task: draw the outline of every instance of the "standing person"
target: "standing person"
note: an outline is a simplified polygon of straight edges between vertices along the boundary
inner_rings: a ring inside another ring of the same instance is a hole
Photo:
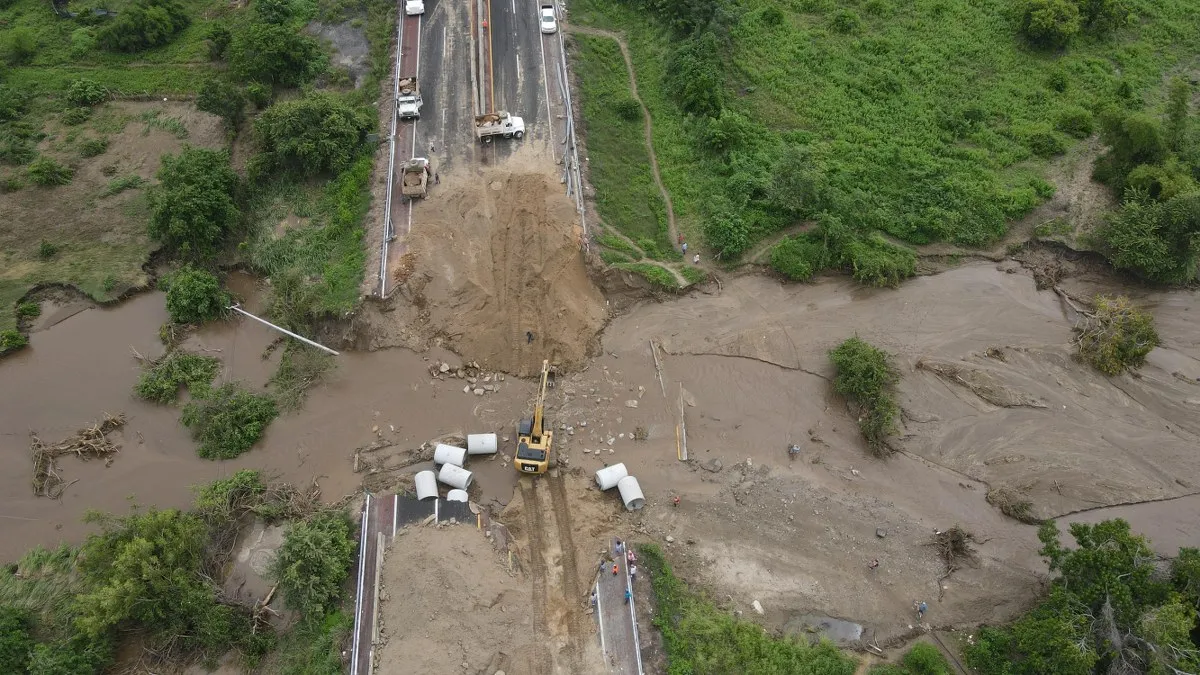
[[[697,264],[698,265],[700,261],[700,256],[699,254],[695,254],[693,258],[693,264]]]
[[[684,241],[681,246],[682,252],[685,256],[688,250],[688,244]]]
[[[682,245],[684,242],[684,237],[682,233],[679,233],[677,238],[677,242]]]
[[[440,184],[440,174],[435,172],[434,176],[434,180],[435,184]]]
[[[615,546],[615,550],[618,555],[624,554],[624,542],[617,538]]]
[[[927,610],[927,604],[923,601],[918,601],[914,603],[918,616],[918,620],[923,619],[923,616]]]
[[[634,552],[631,548],[627,554],[627,562],[631,564],[636,563],[636,557]]]
[[[531,331],[527,331],[526,335],[527,343],[528,344],[532,343],[534,339],[534,335]]]
[[[619,565],[615,562],[612,566],[612,572],[613,576],[617,575],[619,571]]]
[[[625,600],[625,604],[629,604],[632,596],[631,590],[627,588],[625,592],[624,598]]]
[[[595,590],[592,590],[590,597],[590,606],[595,608],[597,604],[597,594]]]
[[[637,569],[637,565],[630,565],[630,579],[631,583],[636,580]]]
[[[673,496],[672,502],[674,507],[678,507],[680,503],[680,499],[679,496]]]

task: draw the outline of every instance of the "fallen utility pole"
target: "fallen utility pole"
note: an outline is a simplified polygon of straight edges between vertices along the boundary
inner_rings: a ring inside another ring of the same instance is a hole
[[[340,355],[339,352],[324,346],[314,341],[287,330],[281,327],[271,323],[242,309],[237,304],[228,308],[265,325],[311,346],[315,347],[335,356]]]

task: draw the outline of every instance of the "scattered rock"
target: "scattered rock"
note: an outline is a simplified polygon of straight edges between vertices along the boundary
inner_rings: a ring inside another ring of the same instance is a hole
[[[764,615],[765,613],[761,604],[757,599],[752,602],[752,606],[755,612],[760,615]]]
[[[722,463],[719,459],[713,458],[701,465],[702,468],[710,472],[716,473],[721,471],[723,467]]]
[[[443,362],[438,369],[440,373],[447,373],[450,371],[450,367],[448,363]]]
[[[666,543],[674,543],[675,540],[673,536],[668,535],[665,539]]]
[[[638,408],[639,402],[635,398],[630,400],[626,400],[624,404],[626,408]]]
[[[485,393],[483,388],[477,388],[473,390],[473,393],[478,396],[481,396]]]
[[[580,421],[579,424],[580,427],[586,428],[587,426],[587,421]]]
[[[876,536],[879,538],[885,538],[887,533],[885,529],[883,528],[877,528],[876,532]]]
[[[465,393],[470,393],[471,389],[469,385],[465,385],[467,386],[464,386],[463,391]]]
[[[861,475],[861,473],[859,470],[855,469],[852,468],[850,471],[852,475],[857,477]]]

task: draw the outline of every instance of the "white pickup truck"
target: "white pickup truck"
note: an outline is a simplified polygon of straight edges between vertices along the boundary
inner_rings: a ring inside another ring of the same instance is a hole
[[[405,5],[405,14],[409,16],[415,16],[424,14],[425,8],[423,0],[406,0]]]
[[[413,77],[400,80],[396,105],[397,116],[402,120],[419,119],[423,102],[417,86],[417,79]]]
[[[521,139],[525,132],[525,126],[522,118],[514,116],[507,112],[502,111],[478,116],[475,118],[476,132],[477,138],[484,143],[489,143],[497,137]]]

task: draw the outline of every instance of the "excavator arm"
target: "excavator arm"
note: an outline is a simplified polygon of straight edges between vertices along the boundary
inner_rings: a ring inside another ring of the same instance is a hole
[[[544,359],[541,374],[539,390],[535,402],[533,416],[532,435],[540,442],[544,434],[544,404],[547,388],[549,372],[549,361]]]

